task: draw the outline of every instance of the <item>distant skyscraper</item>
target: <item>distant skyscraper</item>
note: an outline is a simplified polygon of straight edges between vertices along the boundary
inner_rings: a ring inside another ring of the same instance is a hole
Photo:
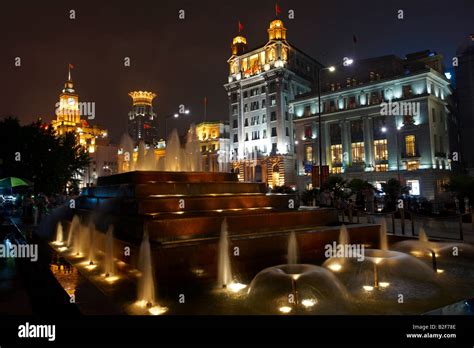
[[[136,143],[143,141],[148,144],[156,144],[158,140],[156,120],[156,114],[153,110],[152,102],[156,95],[155,93],[144,91],[134,91],[129,93],[129,95],[133,100],[133,105],[132,109],[129,113],[128,126],[128,133],[134,141]]]
[[[474,132],[474,35],[471,35],[469,39],[459,49],[457,53],[458,59],[458,65],[455,70],[456,74],[456,92],[458,104],[459,120],[459,125],[461,141],[461,160],[463,164],[470,172],[474,172],[474,140],[473,136]]]

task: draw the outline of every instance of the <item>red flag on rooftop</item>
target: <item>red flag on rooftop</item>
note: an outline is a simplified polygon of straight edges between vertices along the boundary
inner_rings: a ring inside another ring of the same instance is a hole
[[[243,32],[244,27],[239,20],[238,25],[238,30],[240,34],[241,32],[242,30]]]
[[[70,63],[69,62],[69,67],[70,69],[74,69],[74,65]]]
[[[275,9],[276,15],[277,17],[280,13],[281,15],[281,9],[278,3],[275,3]]]

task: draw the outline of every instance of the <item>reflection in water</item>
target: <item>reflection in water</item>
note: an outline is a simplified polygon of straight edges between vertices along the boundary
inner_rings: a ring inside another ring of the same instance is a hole
[[[66,292],[71,296],[75,296],[79,280],[79,274],[77,268],[76,268],[68,263],[63,259],[57,256],[50,264],[50,269],[53,274],[57,280]]]

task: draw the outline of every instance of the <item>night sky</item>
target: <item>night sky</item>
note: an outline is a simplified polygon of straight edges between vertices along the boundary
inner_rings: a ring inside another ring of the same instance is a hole
[[[0,12],[0,115],[17,115],[23,123],[34,121],[39,115],[48,121],[54,117],[54,107],[67,76],[67,63],[74,63],[73,78],[80,101],[96,102],[96,123],[108,128],[113,139],[118,140],[126,130],[128,112],[131,106],[131,98],[126,94],[132,90],[150,90],[158,94],[153,105],[161,121],[163,116],[175,113],[181,103],[191,109],[191,115],[177,121],[170,121],[169,127],[179,126],[182,132],[191,122],[201,122],[204,118],[203,98],[208,97],[208,120],[228,119],[227,95],[222,85],[227,82],[230,44],[237,31],[238,20],[242,22],[250,49],[267,42],[267,26],[275,16],[273,0],[205,1],[80,1],[38,1],[30,3],[21,1],[2,1]],[[437,1],[433,0],[327,0],[287,0],[278,2],[283,12],[281,16],[288,30],[287,40],[324,64],[338,64],[344,56],[354,56],[359,59],[389,54],[403,55],[428,48],[443,54],[448,65],[459,46],[474,30],[474,0]],[[22,67],[14,67],[14,59],[18,55],[22,60]],[[398,9],[404,10],[405,20],[396,19]],[[131,67],[123,67],[124,57],[131,57]],[[76,10],[76,20],[69,20],[69,9]],[[295,10],[295,20],[287,19],[289,9]],[[179,9],[185,10],[185,20],[178,20]],[[358,38],[354,55],[353,34]]]

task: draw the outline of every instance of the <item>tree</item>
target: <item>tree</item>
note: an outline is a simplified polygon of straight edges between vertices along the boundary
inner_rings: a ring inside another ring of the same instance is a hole
[[[347,188],[347,182],[342,176],[334,175],[330,175],[328,178],[327,182],[323,185],[323,190],[328,189],[332,194],[335,202],[336,207],[342,199],[346,198],[348,194],[346,190]]]
[[[398,198],[403,194],[409,194],[409,188],[402,186],[401,182],[394,178],[390,178],[386,183],[381,183],[382,190],[385,194],[385,210],[390,211],[395,211],[397,203]]]
[[[17,118],[9,117],[0,122],[0,138],[5,141],[5,145],[0,148],[0,177],[15,176],[28,179],[34,183],[34,191],[47,194],[64,192],[67,184],[72,182],[75,176],[79,175],[81,170],[87,167],[89,163],[89,156],[85,149],[78,144],[74,133],[68,133],[62,136],[56,136],[52,128],[38,121],[26,126],[21,126]]]
[[[471,205],[474,200],[474,178],[466,174],[459,174],[451,177],[449,182],[444,186],[447,191],[454,193],[459,200],[462,201],[467,197],[471,203]]]

